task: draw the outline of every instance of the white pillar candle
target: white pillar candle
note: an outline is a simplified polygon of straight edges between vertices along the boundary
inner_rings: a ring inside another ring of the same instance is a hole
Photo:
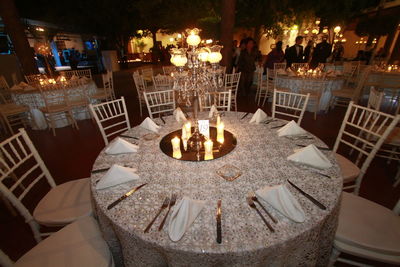
[[[184,125],[184,127],[186,131],[186,137],[189,139],[191,136],[191,124],[190,122],[186,122]]]
[[[217,125],[217,141],[222,144],[224,143],[224,123],[219,123],[221,124]]]
[[[182,126],[182,132],[181,137],[183,144],[185,152],[186,150],[187,152],[187,144],[188,138],[185,126]]]
[[[217,116],[217,126],[220,125],[221,121],[219,113]]]
[[[209,138],[208,140],[204,142],[205,153],[204,160],[209,160],[213,159],[213,143]]]
[[[182,156],[180,148],[180,139],[178,137],[174,137],[171,141],[173,150],[173,157],[179,159],[182,157]]]

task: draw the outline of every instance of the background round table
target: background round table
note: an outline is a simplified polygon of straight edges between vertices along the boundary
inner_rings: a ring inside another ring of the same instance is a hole
[[[322,81],[318,78],[304,78],[295,76],[285,75],[278,75],[276,82],[276,87],[287,88],[294,92],[298,93],[300,88],[312,88],[311,84],[316,81]],[[324,111],[329,109],[329,105],[332,93],[332,90],[338,90],[342,88],[344,82],[344,78],[340,77],[326,77],[326,81],[327,83],[321,95],[320,103],[319,108],[320,111]]]
[[[163,136],[181,127],[181,123],[176,122],[173,117],[165,117],[166,123],[159,131],[160,137],[151,141],[139,140],[140,147],[138,153],[115,155],[107,155],[102,151],[96,161],[93,169],[109,167],[115,163],[136,168],[141,180],[125,183],[108,189],[96,190],[96,182],[104,173],[92,174],[92,193],[94,206],[105,238],[110,246],[117,266],[123,262],[127,266],[281,266],[325,266],[329,257],[337,224],[342,181],[338,165],[330,151],[324,151],[333,164],[331,169],[320,171],[332,177],[328,178],[315,173],[311,169],[297,166],[285,159],[297,148],[296,144],[309,144],[324,145],[319,139],[294,141],[284,137],[278,137],[275,129],[270,129],[271,126],[280,125],[281,121],[261,125],[249,124],[251,113],[245,119],[240,120],[244,113],[226,112],[222,119],[226,128],[236,136],[238,141],[237,147],[228,155],[211,161],[195,162],[180,161],[169,157],[160,151],[159,142]],[[277,232],[271,233],[254,210],[247,205],[246,198],[247,194],[263,187],[285,184],[301,204],[306,215],[306,220],[302,223],[296,223],[286,218],[269,206],[266,207],[280,221],[276,224],[271,223]],[[163,217],[158,218],[149,233],[145,234],[144,229],[160,208],[164,198],[172,193],[178,193],[178,203],[183,196],[206,201],[205,207],[180,241],[172,242],[167,234],[168,223],[160,233],[157,229]],[[243,175],[231,182],[225,180],[216,174],[216,170],[226,164],[234,165],[242,171]],[[288,179],[323,203],[328,209],[321,210],[286,183]],[[222,199],[222,244],[216,243],[216,208],[218,199]],[[106,206],[132,188],[145,182],[149,183],[109,211]],[[139,137],[150,132],[138,126],[129,130],[126,134]],[[206,118],[206,114],[200,112],[200,117]]]

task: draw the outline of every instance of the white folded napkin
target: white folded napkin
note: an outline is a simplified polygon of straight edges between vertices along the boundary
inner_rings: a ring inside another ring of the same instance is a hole
[[[251,119],[250,122],[251,123],[256,122],[254,123],[258,124],[263,121],[267,118],[267,114],[262,110],[259,108],[254,114]]]
[[[210,109],[209,114],[209,118],[212,118],[213,116],[218,114],[218,111],[216,106],[214,105],[216,104],[213,104]]]
[[[296,150],[296,152],[288,157],[286,158],[289,160],[307,165],[320,169],[326,169],[332,167],[331,163],[328,159],[315,145],[311,144],[306,147]]]
[[[286,75],[287,74],[286,70],[282,69],[278,69],[277,72],[277,74],[282,75]]]
[[[78,76],[74,75],[72,75],[70,79],[71,80],[77,80],[80,78]]]
[[[148,117],[139,125],[142,127],[146,129],[157,133],[158,131],[161,127],[159,126],[152,120]]]
[[[19,90],[27,88],[25,87],[29,87],[33,88],[33,87],[24,82],[20,82],[20,83],[11,87],[10,90]]]
[[[285,185],[277,185],[271,187],[267,186],[263,188],[256,191],[255,193],[261,202],[267,203],[283,215],[292,220],[296,222],[300,223],[305,221],[305,214],[301,206],[297,200],[292,194],[286,187]]]
[[[139,175],[134,172],[138,171],[134,168],[129,168],[114,164],[107,172],[98,182],[96,185],[96,189],[103,189],[124,183],[130,181],[136,180],[139,179]]]
[[[183,121],[183,122],[187,120],[185,116],[180,107],[179,107],[175,109],[173,113],[174,116],[177,122],[179,122]]]
[[[139,146],[131,143],[121,138],[118,137],[112,141],[105,150],[105,153],[108,154],[116,154],[129,153],[133,153],[138,151]]]
[[[281,128],[277,130],[278,136],[285,136],[302,135],[307,134],[307,131],[306,131],[302,128],[294,121],[293,120],[291,121]]]
[[[168,231],[170,239],[175,242],[180,240],[191,225],[193,223],[204,207],[206,202],[199,200],[193,200],[185,196],[183,198],[177,205],[174,209],[170,218],[168,227]]]

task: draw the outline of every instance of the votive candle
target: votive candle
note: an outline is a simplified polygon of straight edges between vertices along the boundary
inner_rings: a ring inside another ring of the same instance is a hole
[[[223,122],[218,125],[217,126],[217,141],[222,144],[223,142],[224,144],[224,124]]]
[[[220,115],[218,113],[217,118],[217,127],[221,122]]]
[[[182,132],[181,137],[183,144],[185,152],[187,149],[187,143],[188,139],[186,130],[185,126],[182,126]]]
[[[182,157],[182,156],[180,148],[180,139],[178,137],[174,137],[171,141],[173,150],[173,157],[179,159]]]
[[[190,138],[191,134],[191,124],[190,122],[186,122],[184,125],[184,127],[186,131],[186,137],[189,138]]]
[[[209,138],[208,140],[204,142],[205,153],[204,160],[209,160],[213,159],[213,143]]]

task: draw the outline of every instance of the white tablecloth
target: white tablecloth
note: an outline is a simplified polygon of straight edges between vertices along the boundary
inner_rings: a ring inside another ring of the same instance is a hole
[[[140,147],[138,153],[117,155],[106,155],[103,149],[95,163],[93,169],[107,168],[115,163],[136,168],[141,180],[125,183],[105,190],[96,190],[95,185],[104,173],[92,174],[92,198],[104,236],[110,246],[117,266],[123,262],[127,266],[326,266],[330,253],[338,218],[339,202],[342,186],[339,168],[331,152],[323,152],[331,161],[334,166],[321,172],[332,176],[332,180],[320,175],[307,168],[296,166],[285,159],[298,147],[294,144],[308,144],[325,145],[316,138],[312,140],[292,141],[284,137],[278,137],[276,131],[270,129],[271,126],[280,125],[280,121],[269,124],[254,125],[249,123],[252,114],[241,120],[243,113],[225,112],[226,116],[221,117],[225,127],[237,137],[238,145],[230,154],[215,160],[203,162],[186,162],[171,158],[162,153],[159,147],[159,142],[163,136],[182,127],[171,117],[165,117],[166,125],[162,126],[159,138],[151,141],[139,140]],[[286,183],[287,178],[327,206],[327,210],[321,210],[291,187],[287,186],[301,204],[306,214],[306,221],[302,223],[294,223],[269,206],[266,206],[279,222],[273,225],[276,233],[270,233],[255,211],[247,205],[246,198],[247,194],[263,187]],[[148,234],[143,232],[147,225],[156,214],[164,199],[172,193],[178,194],[178,203],[185,196],[206,201],[206,206],[180,241],[172,242],[168,236],[168,220],[162,232],[157,230],[163,216],[158,218]],[[217,175],[216,170],[226,164],[230,164],[239,168],[243,174],[233,182],[228,182]],[[218,199],[222,199],[222,244],[216,243],[216,230],[215,213]],[[145,182],[149,183],[109,211],[106,207],[133,187]],[[134,127],[125,134],[139,137],[150,132],[140,127]],[[200,113],[200,118],[206,117],[207,113]],[[156,122],[162,124],[161,120]]]
[[[305,79],[300,77],[284,75],[278,75],[276,83],[277,87],[287,88],[294,92],[299,92],[299,90],[302,86],[305,88],[313,86],[307,86],[312,84],[316,79],[309,78]],[[332,90],[338,90],[342,88],[345,79],[339,78],[329,78],[328,76],[327,80],[327,85],[323,92],[322,92],[320,101],[319,110],[323,111],[329,109],[329,104],[332,94]]]
[[[46,129],[48,126],[45,119],[44,114],[38,109],[45,106],[44,100],[39,90],[31,90],[29,91],[14,91],[12,95],[13,99],[17,104],[29,106],[31,115],[31,125],[33,129],[40,129],[38,130]],[[72,91],[68,93],[73,97],[73,91],[79,91],[84,87],[88,92],[89,94],[96,91],[97,87],[94,81],[90,81],[89,83],[78,85],[74,87],[67,89]],[[82,120],[90,118],[89,113],[85,110],[81,108],[77,108],[73,111],[75,120]],[[55,127],[60,128],[69,125],[69,122],[66,117],[55,121]]]

